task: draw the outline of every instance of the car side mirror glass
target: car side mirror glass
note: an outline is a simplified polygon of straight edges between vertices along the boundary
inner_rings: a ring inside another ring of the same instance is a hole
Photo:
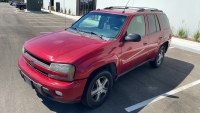
[[[138,34],[133,33],[129,34],[129,35],[125,37],[125,41],[128,42],[137,42],[141,41],[141,36]]]

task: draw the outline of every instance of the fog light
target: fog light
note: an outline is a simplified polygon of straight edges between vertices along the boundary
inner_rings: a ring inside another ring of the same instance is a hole
[[[63,92],[57,91],[54,92],[59,96],[63,96],[62,93]]]

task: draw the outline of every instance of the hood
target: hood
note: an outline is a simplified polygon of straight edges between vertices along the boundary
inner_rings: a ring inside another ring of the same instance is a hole
[[[34,38],[26,42],[24,46],[25,50],[37,57],[48,62],[52,62],[69,63],[73,62],[73,60],[78,58],[104,45],[107,41],[95,39],[93,39],[83,36],[79,34],[72,33],[67,31],[60,31],[54,33],[48,34]]]

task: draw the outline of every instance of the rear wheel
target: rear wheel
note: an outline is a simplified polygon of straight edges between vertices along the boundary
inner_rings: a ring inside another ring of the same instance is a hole
[[[151,66],[152,67],[156,68],[160,67],[164,59],[165,51],[165,49],[166,51],[165,46],[161,46],[155,59],[153,60],[155,61],[151,61],[149,62]]]
[[[109,94],[112,87],[113,81],[112,76],[110,72],[106,70],[101,70],[103,71],[98,71],[95,75],[94,73],[90,79],[89,79],[84,92],[82,100],[82,103],[88,107],[93,108],[95,108],[103,104],[104,102],[108,96],[108,94]]]

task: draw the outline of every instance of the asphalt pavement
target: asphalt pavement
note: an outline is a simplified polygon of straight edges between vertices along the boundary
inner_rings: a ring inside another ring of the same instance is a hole
[[[26,13],[22,11],[18,11],[6,3],[0,3],[0,113],[77,113],[126,113],[130,110],[131,113],[138,113],[136,112],[145,113],[199,113],[200,111],[200,54],[198,54],[171,47],[168,51],[161,67],[157,69],[151,68],[148,63],[141,66],[121,77],[118,80],[115,84],[109,97],[103,105],[95,109],[90,109],[85,107],[81,104],[64,104],[52,101],[42,96],[29,87],[23,80],[18,72],[18,68],[17,63],[21,53],[24,42],[34,37],[51,32],[62,30],[71,25],[75,20],[65,19],[62,17],[47,13],[42,13],[34,12]]]

